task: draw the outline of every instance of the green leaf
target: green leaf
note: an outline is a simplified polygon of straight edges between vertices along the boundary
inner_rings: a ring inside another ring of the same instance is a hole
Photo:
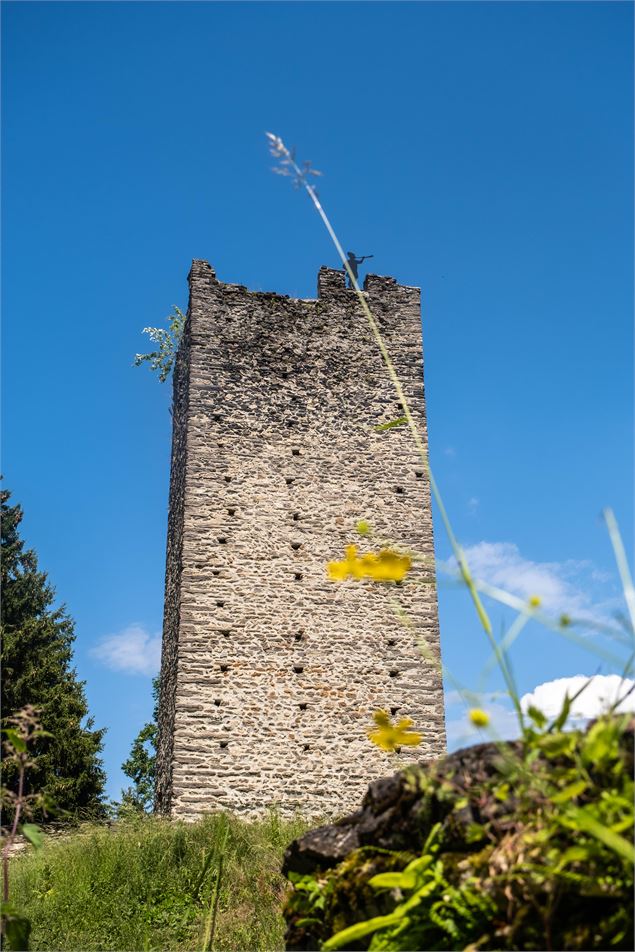
[[[44,837],[41,830],[37,825],[30,823],[26,823],[22,825],[21,830],[22,835],[32,844],[35,849],[39,849],[43,845]]]
[[[430,855],[424,855],[411,861],[405,868],[405,872],[412,872],[417,873],[428,868],[432,862],[434,857]]]
[[[587,848],[579,846],[572,846],[565,851],[559,861],[556,868],[557,872],[561,870],[570,863],[575,862],[581,862],[587,860],[589,856],[589,851]]]
[[[16,915],[11,911],[5,911],[10,904],[3,903],[3,916],[4,936],[6,944],[6,948],[14,952],[28,952],[29,948],[29,940],[31,929],[31,924],[28,918]]]
[[[319,885],[313,876],[305,874],[299,874],[295,872],[290,872],[287,877],[294,885],[296,889],[307,891],[319,890]]]
[[[440,835],[441,829],[441,823],[439,821],[433,825],[423,846],[422,851],[422,857],[418,860],[413,861],[413,863],[422,861],[428,858],[426,854],[437,849],[439,845],[437,841]],[[411,867],[413,864],[409,864]]]
[[[7,728],[2,732],[5,736],[8,744],[12,746],[17,753],[25,753],[27,749],[26,741],[18,732],[18,731],[12,728]]]
[[[467,828],[465,835],[466,842],[470,844],[482,841],[486,836],[485,830],[480,824],[474,823],[470,823]]]
[[[348,945],[382,928],[394,925],[402,921],[403,917],[401,913],[393,913],[391,914],[372,918],[363,922],[357,923],[337,933],[325,942],[322,946],[322,952],[330,952],[330,950],[344,948]]]
[[[428,882],[419,889],[417,891],[410,899],[398,908],[401,917],[403,913],[418,905],[422,899],[426,897],[437,889],[438,883],[436,879],[433,879]]]
[[[570,712],[572,702],[567,693],[565,693],[563,704],[559,714],[553,723],[552,728],[554,732],[560,731],[566,722]]]
[[[564,788],[556,794],[550,797],[551,802],[555,804],[561,804],[573,799],[581,794],[588,787],[588,783],[583,780],[579,780]]]
[[[568,812],[578,827],[602,842],[612,850],[633,865],[635,861],[635,848],[633,844],[600,822],[584,808],[578,808],[572,807]]]
[[[571,753],[575,747],[576,739],[574,734],[561,733],[554,735],[550,734],[542,735],[537,742],[538,747],[543,750],[547,757],[557,757],[565,753]]]
[[[584,739],[582,751],[585,761],[595,764],[599,763],[608,756],[613,756],[617,740],[614,725],[601,720],[598,720],[590,729]]]
[[[388,888],[413,889],[416,884],[416,877],[414,872],[405,870],[402,872],[392,872],[377,874],[369,880],[369,885],[374,888]]]
[[[537,726],[539,728],[543,728],[547,722],[547,718],[542,711],[537,708],[533,706],[529,706],[526,712],[528,715]]]
[[[375,426],[374,429],[379,432],[403,425],[407,423],[407,417],[403,416],[395,420],[378,425]]]
[[[619,833],[625,830],[629,829],[633,827],[633,816],[631,815],[626,817],[622,820],[615,823],[611,824],[611,828],[614,832]]]
[[[577,699],[588,687],[593,679],[589,678],[573,695],[570,699],[566,692],[562,708],[558,716],[551,726],[549,730],[553,732],[561,730],[565,724],[569,716],[570,711],[573,704]]]
[[[497,800],[504,802],[508,799],[509,795],[510,786],[508,782],[504,782],[498,786],[494,790],[494,795]]]

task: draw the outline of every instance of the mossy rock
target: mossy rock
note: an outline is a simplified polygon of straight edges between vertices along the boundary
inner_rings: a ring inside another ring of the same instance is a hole
[[[289,845],[282,870],[293,883],[285,908],[287,950],[317,950],[337,933],[380,916],[382,925],[363,934],[359,926],[340,947],[347,949],[510,949],[633,950],[633,869],[627,853],[632,837],[633,799],[633,719],[608,717],[589,726],[587,731],[527,730],[522,742],[477,745],[370,784],[360,810],[336,823],[313,830]],[[389,876],[385,889],[369,882],[380,873],[401,873],[415,858],[429,855],[415,884]],[[425,895],[400,912],[419,888]]]

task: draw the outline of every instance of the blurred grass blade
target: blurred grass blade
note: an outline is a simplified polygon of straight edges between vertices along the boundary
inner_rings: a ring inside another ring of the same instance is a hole
[[[632,633],[635,637],[635,589],[631,576],[620,532],[613,511],[607,507],[603,512],[613,549],[629,614]]]
[[[531,615],[526,611],[520,612],[499,643],[499,651],[505,655],[530,619]],[[484,666],[481,677],[484,679],[496,664],[498,659],[495,652],[490,655]]]
[[[282,162],[283,167],[291,167],[295,174],[295,184],[304,188],[323,222],[336,249],[352,287],[356,293],[361,307],[377,343],[423,464],[429,479],[431,491],[439,510],[450,543],[475,606],[480,621],[488,637],[493,641],[492,628],[491,623],[472,580],[467,564],[456,539],[437,485],[429,465],[428,453],[410,410],[408,401],[378,325],[359,286],[357,279],[352,271],[344,251],[314,188],[308,183],[306,175],[296,162],[293,153],[284,144],[281,138],[271,133],[266,133],[272,153]]]
[[[226,817],[222,815],[222,832],[213,853],[216,861],[216,875],[208,915],[206,921],[203,943],[203,952],[212,952],[214,944],[221,887],[223,878],[223,868],[229,831],[229,825]]]
[[[408,423],[407,418],[404,416],[399,418],[392,421],[377,425],[374,428],[377,432],[386,430],[406,424]]]
[[[558,625],[546,616],[537,613],[533,616],[542,624],[576,644],[595,654],[605,661],[621,670],[624,665],[624,659],[592,642],[587,638],[571,630],[569,626]],[[484,582],[477,580],[475,584],[479,591],[491,598],[501,603],[520,611],[526,610],[526,602],[519,598],[503,590]],[[591,629],[599,626],[588,624]],[[610,634],[616,634],[615,630],[610,630]]]
[[[548,732],[557,732],[563,729],[568,719],[571,710],[574,703],[577,699],[589,686],[592,682],[594,678],[590,677],[570,698],[566,691],[561,710],[550,727]]]

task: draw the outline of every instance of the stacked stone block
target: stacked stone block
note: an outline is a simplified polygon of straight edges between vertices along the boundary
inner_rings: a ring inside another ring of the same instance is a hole
[[[317,300],[297,300],[219,282],[208,263],[196,260],[190,273],[190,309],[174,372],[173,433],[157,771],[156,810],[188,820],[222,808],[250,816],[274,806],[283,814],[336,815],[358,804],[369,782],[394,768],[393,758],[369,743],[365,731],[378,707],[412,719],[425,736],[417,757],[433,757],[445,752],[445,737],[430,493],[426,474],[405,426],[379,431],[376,426],[402,415],[395,393],[354,292],[346,289],[342,271],[320,269]],[[364,288],[424,437],[425,421],[419,289],[400,286],[391,278],[368,275]],[[378,537],[426,556],[401,585],[350,580],[339,584],[327,580],[326,562],[342,558],[346,544],[357,543],[363,552],[378,547],[355,535],[356,522],[368,520]],[[393,611],[397,599],[411,622],[407,626]],[[423,639],[434,660],[424,657],[417,643]]]

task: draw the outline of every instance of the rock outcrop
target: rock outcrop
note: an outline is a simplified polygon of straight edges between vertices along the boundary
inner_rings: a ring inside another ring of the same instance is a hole
[[[478,949],[632,949],[632,870],[621,855],[583,826],[593,816],[601,826],[611,816],[623,839],[632,836],[627,820],[617,820],[617,812],[602,813],[606,802],[632,796],[633,756],[633,724],[616,719],[591,726],[587,732],[537,732],[525,743],[481,744],[371,783],[359,810],[337,822],[309,832],[288,846],[282,871],[295,884],[285,907],[288,950],[316,950],[335,933],[376,916],[387,916],[412,895],[407,890],[371,888],[368,881],[379,873],[400,871],[421,854],[432,832],[435,844],[431,850],[441,886],[430,895],[437,905],[422,903],[403,934],[372,948],[393,949],[462,949],[478,941]],[[347,949],[367,949],[371,934],[341,946]]]

